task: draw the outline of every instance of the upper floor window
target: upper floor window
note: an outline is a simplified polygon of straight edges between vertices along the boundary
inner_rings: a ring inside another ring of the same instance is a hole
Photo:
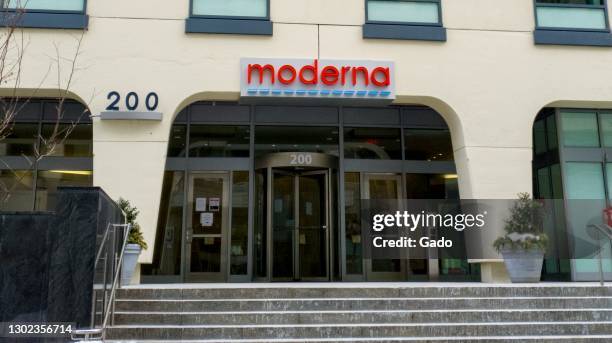
[[[441,25],[441,15],[440,0],[434,0],[367,0],[366,10],[367,16],[367,22],[372,23],[391,23],[404,24],[427,25]]]
[[[85,0],[7,0],[3,2],[3,7],[9,9],[24,9],[30,11],[46,11],[69,12],[84,12]]]
[[[0,20],[5,25],[14,25],[18,27],[33,28],[66,29],[86,29],[88,26],[88,17],[86,14],[86,0],[0,0],[0,10],[8,11],[23,10],[16,16],[6,16]]]
[[[233,34],[256,35],[272,35],[273,29],[269,14],[269,0],[191,0],[191,5],[190,16],[186,22],[186,33]]]
[[[536,0],[536,15],[537,25],[539,29],[545,29],[549,28],[554,29],[587,30],[607,30],[608,26],[606,10],[606,0]]]
[[[268,0],[192,0],[192,16],[219,17],[246,18],[268,18]]]
[[[388,39],[416,40],[439,41],[446,41],[446,31],[442,24],[441,5],[440,0],[365,0],[366,22],[363,28],[363,38]]]

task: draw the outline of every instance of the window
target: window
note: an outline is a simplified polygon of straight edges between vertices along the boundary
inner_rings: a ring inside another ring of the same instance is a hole
[[[17,17],[11,17],[11,19],[3,19],[6,21],[15,21],[15,25],[20,27],[35,28],[86,29],[88,25],[88,16],[85,14],[86,10],[86,0],[6,0],[0,2],[0,9],[11,11],[12,10],[21,9],[26,10]]]
[[[612,46],[612,35],[610,33],[607,15],[607,5],[606,0],[535,0],[535,9],[536,29],[534,32],[535,44],[544,44],[573,45],[598,46]]]
[[[606,5],[605,0],[536,0],[536,17],[538,28],[584,29],[597,30],[607,30]]]
[[[362,159],[385,160],[402,160],[401,138],[400,129],[390,128],[345,128],[344,142],[344,156],[348,159]]]
[[[192,16],[207,16],[230,17],[238,18],[242,17],[255,18],[268,18],[268,0],[193,0],[192,5]]]
[[[269,19],[269,0],[191,0],[191,7],[190,18],[187,19],[186,32],[191,33],[218,33],[237,34],[260,35],[272,35],[272,24]]]
[[[256,126],[255,143],[256,156],[260,156],[268,153],[285,152],[311,152],[324,153],[338,156],[339,142],[338,129],[334,127],[310,127],[307,129],[301,126],[297,127],[293,126]]]
[[[93,153],[92,126],[87,108],[79,103],[71,101],[64,102],[58,114],[58,100],[32,100],[24,103],[7,101],[6,106],[13,106],[17,109],[14,120],[6,138],[0,140],[0,198],[8,198],[7,202],[0,199],[0,210],[10,210],[29,211],[33,210],[50,211],[54,210],[57,187],[70,186],[92,186]],[[57,137],[55,144],[50,141],[53,136]],[[34,162],[37,155],[42,158],[38,161]],[[3,107],[4,111],[9,107]]]
[[[9,0],[4,2],[4,8],[11,9],[21,8],[23,9],[35,11],[41,11],[84,12],[85,6],[85,0]]]
[[[440,11],[440,2],[435,0],[431,1],[375,0],[367,0],[367,22],[384,22],[421,25],[424,24],[432,24],[437,25],[441,24]]]
[[[568,112],[561,112],[561,121],[563,129],[564,145],[566,147],[599,147],[599,137],[598,132],[597,117],[595,112]]]
[[[449,130],[410,129],[404,129],[405,145],[405,160],[440,161],[452,161],[454,158],[450,132]]]
[[[441,5],[439,0],[366,0],[366,23],[363,27],[363,38],[420,40],[439,41],[446,41],[446,31],[442,26]]]
[[[189,139],[189,157],[249,157],[250,131],[249,126],[224,126],[202,125],[191,125]]]

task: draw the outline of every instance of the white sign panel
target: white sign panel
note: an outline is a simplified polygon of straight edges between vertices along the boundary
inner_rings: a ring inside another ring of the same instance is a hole
[[[247,98],[314,98],[318,99],[325,98],[341,99],[386,100],[390,101],[395,99],[395,86],[394,63],[389,61],[351,60],[286,59],[242,58],[241,63],[241,96]]]

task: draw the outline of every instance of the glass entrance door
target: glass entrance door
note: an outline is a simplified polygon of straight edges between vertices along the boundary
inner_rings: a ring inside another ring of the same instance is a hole
[[[272,254],[272,280],[277,281],[290,281],[294,280],[313,281],[329,281],[329,170],[317,171],[299,171],[272,169],[272,199],[271,204]]]
[[[229,175],[225,173],[195,173],[190,176],[189,196],[186,237],[186,280],[191,282],[204,281],[226,281],[227,269],[227,245],[229,214]]]
[[[362,188],[364,193],[362,198],[373,200],[397,200],[399,209],[401,194],[401,176],[394,174],[365,174]],[[383,281],[404,280],[406,273],[406,264],[405,260],[399,259],[366,259],[366,279],[369,281]]]

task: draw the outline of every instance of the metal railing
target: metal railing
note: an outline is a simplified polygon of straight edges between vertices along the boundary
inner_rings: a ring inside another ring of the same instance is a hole
[[[72,339],[81,341],[102,340],[105,338],[105,332],[110,320],[112,325],[114,309],[114,300],[121,276],[121,268],[125,249],[128,241],[128,237],[131,229],[131,224],[113,224],[109,223],[102,237],[96,256],[94,268],[94,281],[92,299],[91,328],[75,330],[72,335]]]
[[[601,286],[604,286],[605,278],[603,268],[603,253],[604,247],[602,242],[601,235],[603,234],[604,238],[608,238],[610,244],[612,249],[612,229],[610,226],[604,225],[595,224],[591,224],[587,227],[596,229],[597,235],[597,240],[599,243],[598,264],[599,278]]]

